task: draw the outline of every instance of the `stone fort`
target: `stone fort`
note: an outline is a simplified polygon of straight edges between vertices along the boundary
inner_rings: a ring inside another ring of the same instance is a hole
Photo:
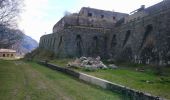
[[[143,5],[138,9],[128,14],[118,12],[106,11],[87,7],[83,7],[78,13],[74,13],[69,15],[66,15],[59,21],[54,25],[52,34],[45,35],[41,37],[40,41],[39,48],[44,49],[51,51],[55,53],[57,57],[69,57],[92,56],[100,56],[104,58],[112,59],[116,61],[128,61],[136,63],[140,63],[149,64],[154,63],[163,65],[166,64],[170,64],[170,0],[163,0],[163,1],[147,8]]]

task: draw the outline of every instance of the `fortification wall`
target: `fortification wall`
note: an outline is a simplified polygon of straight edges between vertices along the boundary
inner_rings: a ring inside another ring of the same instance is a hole
[[[112,21],[116,21],[115,22],[126,16],[128,16],[128,14],[111,11],[108,11],[96,9],[87,7],[83,7],[80,11],[79,14],[82,16],[88,17],[92,17],[100,19],[102,19],[100,18]],[[89,16],[90,15],[92,16]]]
[[[89,56],[100,56],[105,57],[107,54],[107,43],[108,37],[107,39],[107,34],[111,33],[111,31],[110,29],[96,28],[80,26],[68,26],[70,27],[66,27],[65,29],[53,34],[48,35],[41,37],[41,42],[44,41],[45,41],[44,43],[40,43],[40,47],[43,48],[53,51],[59,57],[72,57]]]
[[[86,7],[82,8],[78,14],[76,13],[69,15],[64,16],[61,20],[54,25],[53,29],[53,33],[57,33],[56,32],[61,30],[65,28],[63,27],[72,26],[85,26],[90,27],[107,28],[113,28],[116,22],[120,19],[126,16],[127,16],[127,14],[115,12],[101,10],[89,8],[84,8]]]
[[[144,63],[148,64],[153,63],[159,64],[161,65],[170,64],[170,5],[170,0],[165,0],[159,3],[144,10],[148,14],[142,14],[139,18],[133,17],[141,14],[130,15],[129,18],[132,18],[131,21],[126,21],[125,18],[120,20],[116,24],[110,24],[106,19],[106,24],[104,19],[95,18],[91,17],[87,17],[80,14],[76,14],[70,18],[69,16],[62,22],[65,26],[58,30],[55,26],[56,30],[53,34],[47,35],[42,37],[40,43],[40,47],[53,51],[60,57],[64,57],[87,56],[97,56],[113,58],[116,60],[127,61],[138,63]],[[101,20],[101,24],[100,21]]]
[[[151,14],[152,15],[148,15],[139,19],[134,20],[125,24],[123,24],[115,28],[114,32],[113,33],[115,34],[111,34],[110,43],[110,48],[112,56],[114,56],[116,60],[117,59],[126,61],[130,61],[138,63],[148,63],[146,64],[153,63],[158,63],[162,65],[164,64],[168,64],[170,61],[170,14],[170,10],[168,7],[165,11],[165,9]],[[115,38],[116,36],[116,40],[115,42]],[[116,45],[115,43],[116,41]]]
[[[81,26],[99,28],[113,28],[115,23],[112,21],[104,19],[100,19],[92,17],[88,17],[76,15],[68,15],[70,16],[66,16],[59,21],[53,28],[53,33],[57,33],[58,31],[62,30],[67,27],[70,26]]]

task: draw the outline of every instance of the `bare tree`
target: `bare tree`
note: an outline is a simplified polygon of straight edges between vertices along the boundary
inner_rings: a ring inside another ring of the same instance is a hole
[[[21,31],[17,29],[12,29],[4,26],[0,26],[0,48],[11,48],[11,46],[17,43],[19,43],[19,41],[21,41],[23,39],[24,33]]]
[[[17,18],[21,10],[23,2],[23,0],[0,0],[0,48],[9,48],[13,45],[19,42],[17,41],[21,41],[22,37],[23,36],[21,31],[20,30],[12,29],[13,28],[17,25],[16,20],[17,22]]]
[[[6,26],[7,25],[8,26],[14,23],[21,9],[21,5],[23,0],[0,0],[0,25],[5,25]]]

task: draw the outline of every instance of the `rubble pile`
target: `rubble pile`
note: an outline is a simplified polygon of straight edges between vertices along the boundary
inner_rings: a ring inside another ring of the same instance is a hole
[[[69,62],[68,65],[69,67],[78,68],[83,68],[87,70],[91,71],[99,69],[104,69],[109,68],[104,64],[102,63],[104,62],[102,62],[100,57],[99,56],[96,58],[88,57],[84,57],[76,58],[76,60],[72,62]]]

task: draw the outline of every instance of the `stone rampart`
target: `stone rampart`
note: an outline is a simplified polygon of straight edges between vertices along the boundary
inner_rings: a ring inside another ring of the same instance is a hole
[[[157,63],[163,65],[167,65],[170,60],[170,51],[169,53],[170,47],[170,37],[169,39],[170,33],[170,9],[166,9],[166,10],[161,11],[151,14],[153,15],[148,15],[144,17],[140,18],[124,24],[125,23],[123,23],[115,28],[113,34],[110,35],[111,39],[110,37],[110,51],[113,56],[117,59],[121,60],[130,61],[137,63],[146,63],[144,64]],[[115,38],[116,36],[116,40],[115,42]]]
[[[54,27],[54,32],[48,35],[42,36],[40,42],[40,47],[46,49],[53,51],[59,57],[69,57],[92,56],[100,56],[103,58],[110,58],[115,60],[135,62],[136,63],[154,64],[161,65],[165,65],[170,64],[170,5],[170,0],[164,0],[157,4],[142,10],[141,12],[134,13],[133,15],[127,16],[126,14],[122,14],[118,13],[117,18],[121,18],[116,24],[108,18],[109,19],[100,18],[100,15],[105,15],[106,18],[112,14],[111,12],[87,8],[83,8],[78,14],[74,14],[65,17],[58,22]],[[90,10],[93,16],[87,12]]]
[[[53,51],[59,57],[73,57],[90,56],[101,56],[103,57],[107,55],[107,39],[108,41],[107,34],[110,33],[111,33],[111,29],[98,28],[79,26],[69,26],[64,29],[64,30],[57,32],[57,34],[52,34],[41,37],[41,41],[44,43],[40,43],[40,47],[45,49]]]

